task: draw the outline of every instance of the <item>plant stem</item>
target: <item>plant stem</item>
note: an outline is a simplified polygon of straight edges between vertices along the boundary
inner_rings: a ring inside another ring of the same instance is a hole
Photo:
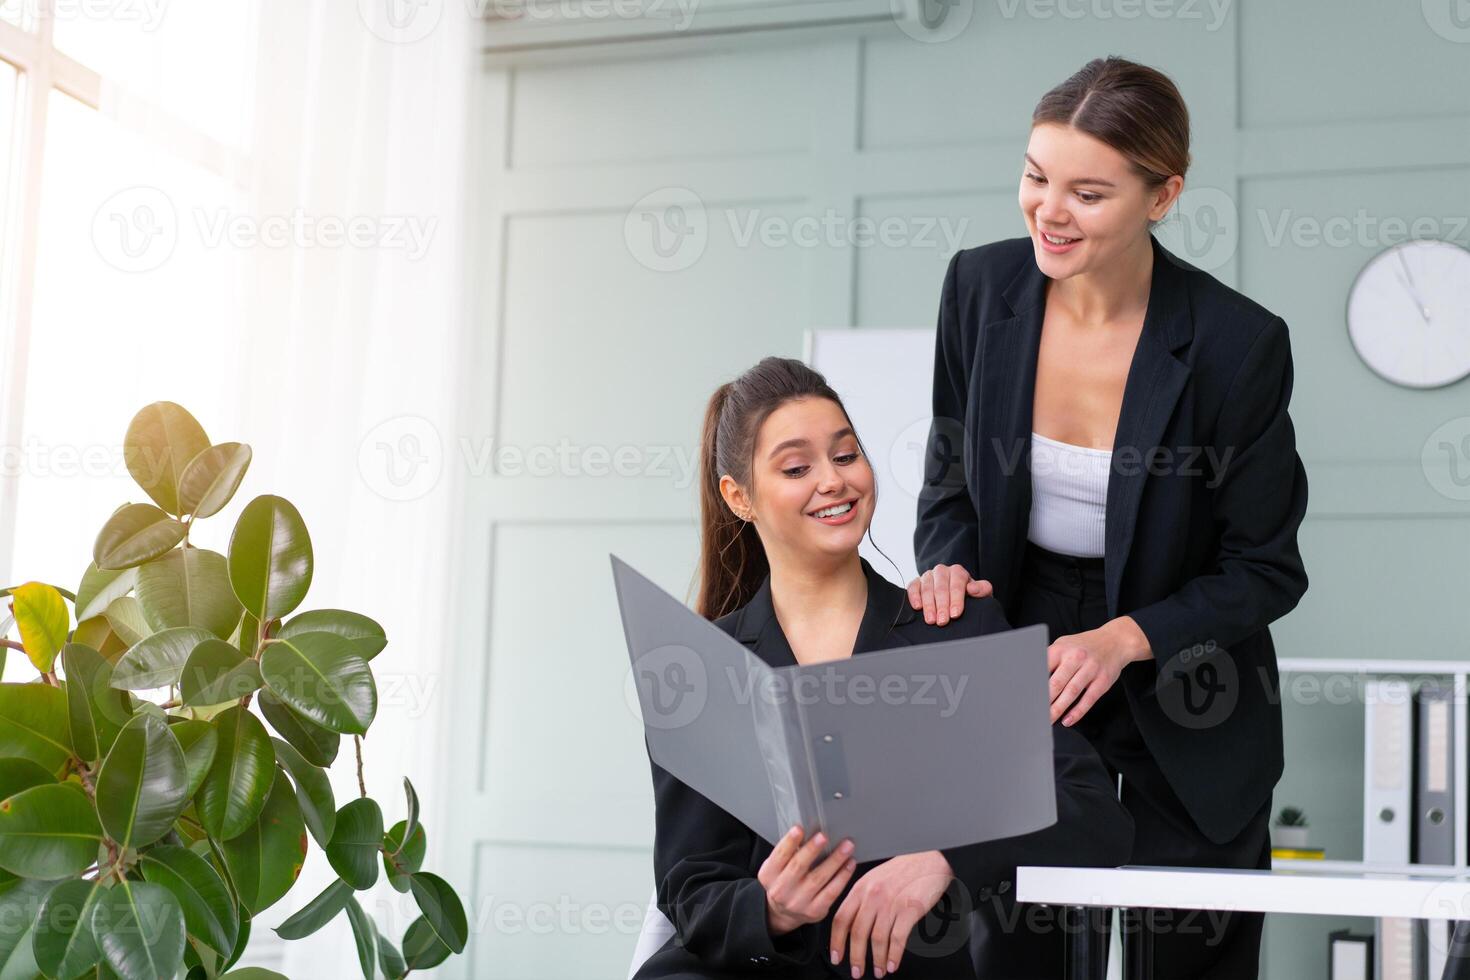
[[[80,779],[89,797],[95,802],[95,788],[91,772],[88,766],[83,762],[76,760],[79,764],[77,770]]]
[[[109,838],[105,841],[108,852],[109,860],[109,866],[107,873],[115,875],[119,881],[122,880],[121,861],[121,854],[115,842]]]
[[[21,652],[25,652],[23,645],[19,642],[8,639],[0,638],[0,646]]]
[[[363,761],[360,736],[354,735],[354,746],[356,754],[357,770],[357,776],[361,797],[366,798],[368,794],[366,790],[363,772]]]

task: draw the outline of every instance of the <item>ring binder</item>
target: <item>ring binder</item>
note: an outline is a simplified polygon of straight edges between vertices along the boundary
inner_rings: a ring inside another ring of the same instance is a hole
[[[842,800],[850,798],[848,774],[840,736],[833,734],[827,734],[816,741],[813,753],[813,760],[819,792],[823,800]]]

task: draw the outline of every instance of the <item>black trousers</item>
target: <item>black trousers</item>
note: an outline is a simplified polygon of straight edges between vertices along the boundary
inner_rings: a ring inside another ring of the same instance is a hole
[[[1125,691],[1116,683],[1075,725],[1097,750],[1112,777],[1122,776],[1121,801],[1135,821],[1135,842],[1130,864],[1245,869],[1270,869],[1269,797],[1238,836],[1225,844],[1215,844],[1199,830],[1157,766],[1134,722]],[[1260,944],[1264,917],[1261,913],[1157,909],[1147,912],[1154,937],[1154,976],[1159,980],[1253,980],[1258,977]],[[998,898],[977,904],[975,952],[979,976],[988,980],[1044,980],[1063,976],[1063,922],[1060,909]],[[1049,640],[1097,628],[1108,621],[1102,559],[1066,556],[1027,543],[1015,627],[1044,623],[1049,627]]]

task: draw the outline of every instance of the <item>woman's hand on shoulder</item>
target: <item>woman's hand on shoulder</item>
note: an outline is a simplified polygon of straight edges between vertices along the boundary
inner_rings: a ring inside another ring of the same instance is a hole
[[[832,904],[845,887],[856,866],[850,856],[853,848],[850,840],[844,840],[821,861],[816,861],[827,842],[826,835],[820,832],[803,842],[804,833],[801,827],[793,826],[777,844],[758,870],[757,878],[766,892],[768,930],[772,936],[784,935],[803,925],[823,920]]]
[[[951,619],[961,616],[967,597],[980,598],[990,595],[993,590],[989,580],[973,578],[965,567],[959,564],[941,564],[923,573],[908,584],[909,601],[915,610],[923,610],[926,623],[944,626]]]

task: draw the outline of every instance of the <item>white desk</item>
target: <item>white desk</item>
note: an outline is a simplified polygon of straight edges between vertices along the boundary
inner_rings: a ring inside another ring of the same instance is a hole
[[[1291,867],[1268,870],[1201,869],[1137,866],[1113,868],[1021,866],[1016,875],[1016,901],[1062,906],[1074,910],[1117,907],[1127,912],[1147,908],[1171,908],[1275,913],[1460,920],[1455,939],[1470,938],[1470,874],[1448,870],[1437,873],[1420,865],[1409,872],[1402,866],[1372,865],[1355,862],[1311,862],[1323,867],[1302,867],[1295,861]],[[1098,978],[1097,942],[1083,930],[1077,930],[1077,942],[1069,929],[1067,978]],[[1148,932],[1134,929],[1123,934],[1125,977],[1142,980],[1151,974],[1152,951]],[[1470,976],[1470,960],[1455,958],[1446,963],[1444,978]]]

